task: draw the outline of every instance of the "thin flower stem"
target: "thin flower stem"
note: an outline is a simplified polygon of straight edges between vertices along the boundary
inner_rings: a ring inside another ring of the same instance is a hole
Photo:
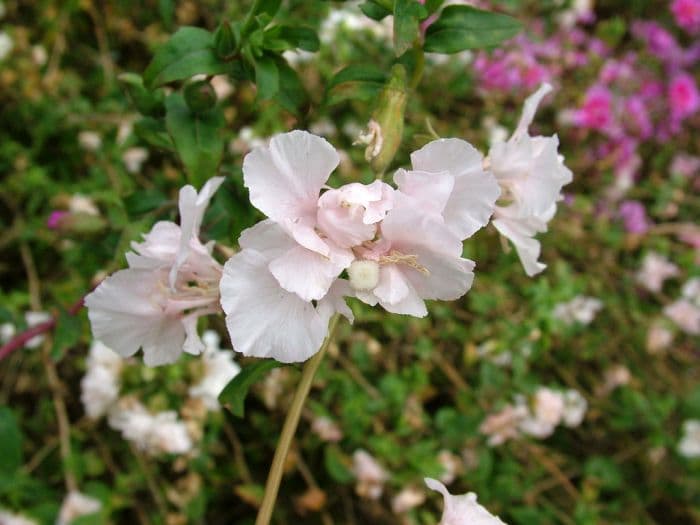
[[[298,425],[301,413],[315,375],[326,352],[332,341],[339,318],[336,313],[330,321],[329,331],[318,353],[307,362],[303,369],[302,375],[283,426],[281,435],[275,452],[265,488],[263,499],[254,525],[269,525],[272,516],[287,456]]]

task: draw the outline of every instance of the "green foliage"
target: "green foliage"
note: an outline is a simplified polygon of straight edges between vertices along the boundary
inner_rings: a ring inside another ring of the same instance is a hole
[[[425,9],[417,0],[395,0],[393,12],[394,18],[394,38],[394,48],[396,56],[400,56],[413,46],[419,37],[419,22],[428,15]]]
[[[197,74],[215,75],[226,72],[229,67],[217,57],[214,47],[214,35],[208,31],[197,27],[182,27],[163,46],[158,49],[143,76],[144,84],[151,89],[176,81],[187,79]]]
[[[2,454],[0,454],[0,476],[6,479],[11,477],[22,464],[23,460],[22,447],[22,436],[15,415],[9,407],[0,407],[0,448],[2,448]]]
[[[225,388],[220,394],[219,399],[223,406],[239,417],[243,417],[245,410],[245,399],[251,386],[261,379],[266,373],[275,368],[282,366],[284,365],[272,359],[261,359],[245,367]]]
[[[480,10],[470,6],[451,5],[445,8],[441,13],[437,21],[427,29],[424,47],[426,51],[444,53],[455,53],[465,50],[490,48],[516,35],[522,28],[521,23],[514,18],[506,15]]]
[[[195,113],[190,110],[180,94],[172,94],[166,100],[166,126],[188,175],[188,180],[197,188],[201,187],[204,182],[216,174],[223,154],[224,139],[222,132],[224,121],[221,111],[217,108],[213,108],[207,111]]]
[[[348,99],[368,101],[374,99],[382,89],[387,78],[387,74],[379,68],[369,65],[361,64],[348,66],[337,72],[329,82],[328,85],[326,98],[327,104],[332,105],[337,104]]]

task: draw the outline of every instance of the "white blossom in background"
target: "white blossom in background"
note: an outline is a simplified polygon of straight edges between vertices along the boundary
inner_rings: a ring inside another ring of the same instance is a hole
[[[685,457],[692,458],[696,458],[700,457],[700,420],[691,419],[684,422],[682,428],[683,434],[678,446],[679,453]]]
[[[608,369],[607,369],[604,375],[604,382],[598,391],[602,395],[607,395],[619,387],[629,384],[632,376],[628,368],[623,365],[615,365]]]
[[[697,306],[700,306],[700,277],[695,277],[690,279],[684,284],[682,288],[681,293],[684,298],[692,303]]]
[[[182,454],[187,453],[193,449],[193,442],[188,432],[186,424],[180,420],[175,412],[171,411],[160,412],[154,414],[150,412],[138,401],[124,398],[110,412],[108,420],[110,427],[120,432],[123,438],[134,443],[138,448],[152,455],[161,453]]]
[[[597,314],[603,307],[603,303],[597,298],[579,295],[570,300],[571,301],[556,304],[553,313],[553,317],[568,325],[576,323],[587,325],[591,323]]]
[[[91,198],[81,194],[77,193],[71,196],[69,200],[68,207],[70,213],[80,213],[88,215],[96,216],[100,215],[99,210]]]
[[[122,155],[122,161],[124,164],[127,171],[132,174],[140,173],[142,167],[149,157],[149,152],[146,148],[140,147],[132,147],[125,150]]]
[[[668,329],[660,322],[656,321],[651,326],[647,333],[646,346],[647,351],[651,354],[659,354],[666,350],[672,344],[674,335],[672,331]]]
[[[232,154],[244,154],[258,147],[266,147],[269,143],[270,138],[259,137],[251,127],[247,126],[240,128],[237,137],[230,142],[228,148]]]
[[[321,24],[319,32],[319,37],[322,43],[329,44],[336,41],[336,37],[341,30],[345,30],[353,34],[366,33],[370,34],[379,39],[390,41],[393,37],[393,25],[391,19],[393,17],[387,17],[380,22],[375,21],[364,15],[359,8],[359,2],[346,2],[341,9],[331,9],[327,18]]]
[[[107,414],[119,397],[120,385],[120,375],[123,365],[123,358],[99,341],[93,341],[87,360],[87,371],[81,382],[81,400],[88,418],[95,420]]]
[[[540,387],[535,393],[531,402],[529,414],[520,423],[520,430],[524,433],[539,438],[545,438],[551,435],[555,429],[561,422],[564,415],[565,407],[564,397],[561,393],[545,387]],[[519,397],[516,404],[525,404],[525,400]]]
[[[457,455],[448,450],[441,450],[438,455],[438,462],[440,463],[444,470],[440,477],[440,481],[446,485],[451,484],[459,473],[463,470],[463,460]]]
[[[25,313],[25,321],[30,329],[31,328],[50,320],[52,316],[47,312],[41,312],[29,311]],[[26,341],[25,347],[30,349],[37,348],[41,345],[45,338],[44,335],[38,335]]]
[[[73,521],[79,517],[97,513],[101,510],[102,506],[100,501],[77,491],[70,491],[64,500],[60,510],[56,525],[70,525]]]
[[[494,212],[493,224],[499,232],[513,243],[527,275],[532,276],[544,270],[546,265],[538,261],[541,250],[540,242],[535,239],[536,234],[547,231],[547,224],[555,215],[562,187],[572,181],[572,173],[563,163],[563,158],[558,152],[559,141],[556,135],[548,137],[529,135],[528,130],[540,102],[553,88],[545,83],[526,100],[518,126],[507,141],[495,142],[491,147],[485,164],[496,178],[501,188],[501,203]]]
[[[4,510],[0,508],[0,525],[39,525],[38,521],[28,518],[19,514],[14,513]]]
[[[572,428],[578,427],[582,422],[587,411],[588,405],[586,400],[577,390],[569,389],[563,393],[564,408],[562,414],[562,424],[567,427]]]
[[[429,478],[425,478],[425,483],[429,488],[442,494],[444,502],[444,508],[442,518],[438,525],[507,525],[497,517],[492,514],[477,502],[477,495],[471,492],[463,495],[452,495],[443,484],[436,480]]]
[[[8,33],[4,31],[0,31],[0,61],[2,61],[9,56],[14,46],[13,40]]]
[[[221,265],[210,255],[214,245],[200,243],[199,232],[203,216],[210,200],[223,181],[223,177],[214,177],[207,182],[198,193],[190,184],[182,188],[179,194],[180,226],[167,220],[155,224],[149,233],[144,235],[144,242],[132,242],[133,251],[125,254],[130,268],[112,274],[84,299],[94,336],[125,358],[143,348],[145,364],[155,366],[176,362],[183,351],[197,356],[205,348],[197,332],[197,320],[201,316],[219,312],[219,282],[222,270]]]
[[[342,430],[337,423],[328,417],[324,416],[318,416],[313,419],[311,426],[311,430],[323,441],[328,442],[337,442],[341,440],[343,436]]]
[[[355,491],[361,497],[375,500],[380,498],[383,492],[384,485],[389,476],[383,468],[368,452],[362,449],[357,449],[353,455],[353,462],[352,471],[356,479]]]
[[[498,446],[511,439],[514,439],[520,436],[520,423],[528,416],[528,409],[524,403],[513,405],[509,404],[499,411],[487,416],[479,427],[479,431],[488,437],[487,444],[490,446]]]
[[[700,335],[700,307],[689,300],[682,298],[668,305],[664,309],[664,314],[676,324],[680,329],[689,334],[694,335]]]
[[[648,252],[645,256],[642,262],[642,267],[637,273],[635,277],[638,283],[651,292],[657,293],[661,291],[664,281],[668,279],[679,275],[679,268],[665,257],[655,252]]]
[[[218,401],[218,397],[228,383],[240,372],[241,368],[234,360],[232,351],[220,349],[220,337],[215,331],[209,330],[203,333],[202,340],[205,346],[202,357],[204,368],[204,374],[200,381],[189,389],[189,396],[201,399],[209,410],[219,410],[220,406]]]
[[[287,50],[282,53],[283,56],[287,62],[291,67],[298,67],[299,65],[308,63],[312,61],[315,57],[317,53],[315,53],[300,49],[296,49],[292,50]]]
[[[102,145],[102,139],[100,134],[94,131],[87,130],[79,132],[78,137],[78,143],[83,149],[87,151],[94,152],[100,149]]]
[[[16,333],[15,325],[9,322],[4,323],[0,324],[0,343],[4,344],[14,337]]]
[[[211,85],[215,92],[217,97],[217,100],[220,101],[224,100],[230,96],[235,92],[235,88],[227,75],[215,75],[210,81]]]
[[[415,486],[408,486],[403,489],[393,497],[391,503],[392,511],[396,514],[403,514],[418,506],[422,505],[426,499],[426,495],[424,490]]]
[[[48,59],[48,54],[45,47],[42,45],[37,44],[37,45],[32,46],[31,51],[32,60],[36,65],[40,67],[45,65]]]
[[[572,0],[569,8],[557,14],[557,20],[562,27],[569,30],[581,20],[588,20],[594,13],[594,0]],[[558,3],[563,3],[561,0]]]

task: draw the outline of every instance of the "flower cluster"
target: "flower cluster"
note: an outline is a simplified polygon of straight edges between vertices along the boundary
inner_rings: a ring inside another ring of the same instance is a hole
[[[205,208],[223,179],[213,177],[198,194],[190,185],[180,191],[181,225],[160,221],[127,256],[129,268],[110,276],[86,300],[95,336],[123,356],[131,356],[142,346],[146,365],[172,363],[183,351],[197,355],[205,348],[195,329],[198,317],[223,309],[234,350],[250,356],[272,357],[282,362],[304,361],[318,351],[327,332],[330,318],[337,313],[354,318],[344,299],[352,296],[370,305],[380,305],[389,312],[420,317],[427,315],[425,300],[456,300],[472,286],[474,262],[462,257],[462,242],[493,220],[494,227],[514,245],[527,274],[533,276],[546,268],[539,260],[540,246],[534,235],[545,231],[558,206],[562,187],[573,179],[558,152],[558,137],[530,136],[528,130],[540,102],[552,87],[545,84],[526,100],[520,122],[510,138],[494,142],[486,158],[468,142],[455,138],[434,140],[411,155],[411,169],[398,169],[393,177],[394,187],[378,179],[370,184],[351,183],[335,189],[326,184],[341,160],[337,151],[324,139],[301,130],[281,134],[246,155],[243,162],[244,183],[249,190],[251,203],[268,218],[243,232],[239,240],[241,250],[221,266],[197,237]]]

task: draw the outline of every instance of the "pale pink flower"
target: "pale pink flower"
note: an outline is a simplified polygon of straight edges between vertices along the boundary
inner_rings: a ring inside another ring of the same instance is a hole
[[[120,374],[123,364],[123,358],[97,340],[92,342],[87,360],[87,371],[81,382],[81,400],[88,418],[95,420],[105,415],[118,399],[120,388]]]
[[[425,478],[425,483],[429,488],[442,494],[444,499],[444,510],[441,520],[438,525],[507,525],[497,517],[488,512],[485,508],[477,503],[477,495],[471,492],[463,495],[451,495],[445,486],[438,481],[430,478]]]
[[[38,525],[38,522],[32,519],[30,519],[22,515],[13,513],[0,509],[0,525]]]
[[[453,482],[459,472],[460,473],[463,469],[463,462],[460,457],[448,450],[441,450],[438,455],[438,461],[444,470],[440,477],[440,481],[445,484],[448,485]]]
[[[501,198],[503,205],[496,206],[493,223],[499,232],[513,242],[526,272],[530,277],[540,272],[547,266],[538,262],[541,246],[534,236],[547,230],[547,224],[556,212],[557,201],[561,199],[561,188],[572,180],[572,173],[563,165],[563,159],[558,153],[558,138],[554,135],[550,137],[530,137],[528,130],[540,102],[552,89],[549,84],[544,84],[526,100],[519,124],[508,141],[495,143],[489,151],[490,168],[501,187]]]
[[[689,334],[694,335],[700,335],[700,307],[686,299],[680,299],[664,307],[664,314],[671,319],[680,329]]]
[[[678,450],[681,455],[688,458],[696,458],[700,457],[700,420],[692,419],[684,421],[683,425],[683,435],[678,445]]]
[[[102,507],[102,503],[98,500],[75,490],[68,493],[60,509],[56,525],[69,525],[75,520],[80,517],[98,513]]]
[[[164,221],[156,223],[141,243],[132,243],[133,252],[126,253],[129,269],[119,271],[103,281],[85,300],[94,336],[124,357],[131,356],[143,347],[145,364],[155,366],[174,362],[183,351],[193,354],[199,354],[204,348],[196,329],[197,320],[200,316],[219,311],[219,295],[218,284],[222,270],[220,265],[211,255],[212,246],[203,246],[198,237],[202,218],[208,202],[223,181],[222,177],[215,177],[206,183],[199,193],[190,185],[181,189],[179,202],[181,225]]]
[[[574,428],[581,424],[588,408],[588,404],[586,400],[577,390],[569,389],[562,394],[564,403],[564,408],[562,414],[562,424],[567,427]]]
[[[409,486],[404,488],[392,498],[391,504],[392,510],[395,514],[403,514],[424,503],[426,498],[426,495],[424,490],[414,486]]]
[[[198,382],[189,388],[189,395],[193,398],[201,399],[208,410],[215,411],[220,408],[218,397],[226,386],[241,370],[240,366],[234,361],[232,351],[225,350],[220,347],[220,337],[215,331],[209,330],[203,334],[202,338],[205,348],[202,357],[205,372]]]
[[[530,409],[530,414],[524,420],[520,422],[520,430],[524,433],[539,438],[544,438],[550,436],[561,422],[565,411],[565,402],[564,397],[561,393],[545,387],[540,387],[534,395]]]
[[[647,351],[651,354],[659,354],[669,347],[673,340],[673,332],[665,327],[660,322],[655,322],[649,330],[647,334],[646,345]]]
[[[382,466],[366,451],[362,449],[357,449],[353,455],[353,464],[352,471],[356,479],[355,491],[361,497],[365,497],[371,499],[379,499],[383,492],[383,487],[389,476]]]
[[[269,270],[282,288],[295,294],[304,301],[319,300],[325,296],[340,273],[352,263],[354,255],[350,247],[358,241],[371,239],[384,212],[391,204],[383,201],[391,195],[391,189],[380,182],[368,187],[357,184],[338,190],[330,190],[331,196],[318,198],[332,171],[339,165],[339,154],[325,139],[299,130],[272,137],[269,147],[256,148],[245,157],[243,165],[244,181],[250,192],[250,201],[295,242],[284,242],[285,250],[278,249],[269,263]]]
[[[322,441],[331,442],[337,442],[341,440],[343,436],[342,430],[330,417],[320,416],[314,418],[312,422],[311,429]]]
[[[679,275],[679,268],[663,256],[655,252],[650,252],[645,255],[643,260],[641,269],[637,272],[636,277],[637,282],[650,291],[656,293],[660,292],[666,279]]]
[[[569,301],[556,304],[553,311],[553,317],[568,325],[578,323],[584,325],[590,324],[594,319],[596,315],[603,307],[603,303],[597,298],[579,295]]]
[[[510,403],[498,412],[489,415],[482,423],[479,428],[480,432],[488,437],[487,442],[489,446],[497,446],[511,439],[517,438],[520,434],[519,425],[528,415],[528,408],[523,404],[511,405]]]

